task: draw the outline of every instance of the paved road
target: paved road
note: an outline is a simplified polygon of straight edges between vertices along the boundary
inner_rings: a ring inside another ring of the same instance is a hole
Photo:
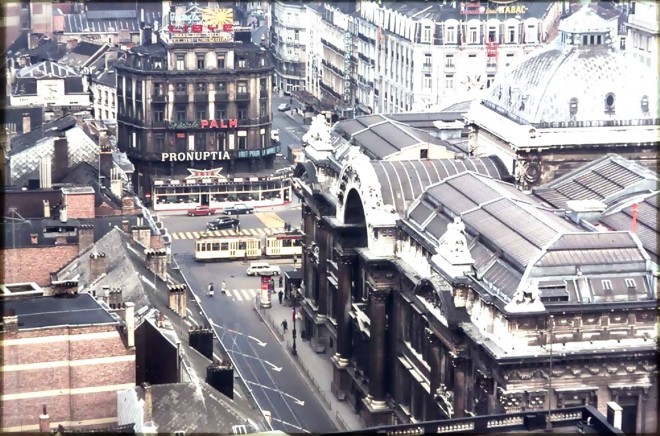
[[[279,129],[280,135],[281,153],[286,157],[288,157],[291,149],[301,148],[301,138],[307,131],[307,127],[290,118],[286,113],[277,111],[277,106],[282,103],[290,103],[290,97],[279,97],[273,94],[272,102],[273,112],[273,118],[272,129]]]
[[[336,431],[335,426],[325,412],[324,408],[285,353],[287,353],[259,319],[254,310],[254,299],[261,283],[259,278],[249,277],[245,274],[246,265],[241,262],[196,263],[193,258],[193,239],[173,239],[172,252],[182,271],[186,276],[194,294],[199,298],[205,311],[212,320],[214,329],[261,409],[271,411],[274,429],[292,433],[306,431],[317,433]],[[191,232],[204,227],[209,217],[167,216],[162,219],[170,232]],[[242,229],[263,228],[263,223],[257,216],[241,216]],[[223,295],[217,291],[215,297],[207,297],[204,292],[209,282],[214,282],[216,290],[220,290],[220,283],[225,280],[229,294]],[[300,210],[293,209],[279,212],[283,219],[300,218]],[[283,270],[292,267],[291,260],[277,260]]]

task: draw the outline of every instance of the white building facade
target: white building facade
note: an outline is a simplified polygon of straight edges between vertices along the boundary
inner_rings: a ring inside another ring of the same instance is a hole
[[[302,4],[292,4],[276,1],[272,6],[271,49],[274,57],[275,73],[276,71],[275,85],[278,89],[288,93],[302,89],[305,85],[306,73],[306,48],[309,42],[308,33],[308,27],[305,23],[306,7]]]
[[[628,31],[626,50],[631,58],[638,60],[652,71],[657,73],[658,69],[658,48],[660,32],[660,10],[656,2],[634,2],[634,5],[628,17],[627,27]]]
[[[94,117],[97,119],[107,120],[117,122],[117,75],[115,69],[108,69],[100,72],[92,78],[90,86],[93,97],[93,103]]]

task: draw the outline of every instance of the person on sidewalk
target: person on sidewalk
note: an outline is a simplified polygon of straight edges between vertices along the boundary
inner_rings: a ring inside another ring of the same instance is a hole
[[[226,295],[226,285],[225,281],[222,281],[221,288],[221,293],[224,295]]]
[[[283,333],[286,333],[288,328],[288,324],[286,319],[284,319],[281,324],[283,331]]]
[[[207,289],[207,295],[209,296],[213,296],[214,294],[214,287],[212,282],[210,282]]]
[[[282,290],[280,289],[278,293],[278,297],[280,305],[281,305],[283,300],[283,296],[284,294]]]
[[[240,233],[241,231],[241,226],[239,221],[236,225],[237,231],[238,232]]]
[[[279,287],[282,288],[283,286],[283,278],[280,274],[279,279]]]

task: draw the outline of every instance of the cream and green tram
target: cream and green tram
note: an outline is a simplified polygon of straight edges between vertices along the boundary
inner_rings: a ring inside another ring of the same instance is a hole
[[[200,261],[225,260],[254,259],[259,259],[262,254],[261,239],[257,237],[247,236],[240,236],[235,236],[218,237],[212,236],[203,236],[195,241],[195,260]]]
[[[265,257],[291,257],[296,256],[300,258],[302,257],[302,233],[298,232],[290,232],[271,235],[265,238]]]

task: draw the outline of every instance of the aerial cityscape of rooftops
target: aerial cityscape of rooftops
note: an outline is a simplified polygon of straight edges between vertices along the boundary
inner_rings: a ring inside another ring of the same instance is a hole
[[[622,0],[350,1],[109,2],[96,0],[60,1],[3,2],[4,63],[2,160],[3,200],[1,267],[2,432],[78,432],[272,434],[377,432],[390,434],[559,432],[613,435],[656,434],[658,401],[658,151],[660,132],[658,85],[659,8],[655,2]]]

